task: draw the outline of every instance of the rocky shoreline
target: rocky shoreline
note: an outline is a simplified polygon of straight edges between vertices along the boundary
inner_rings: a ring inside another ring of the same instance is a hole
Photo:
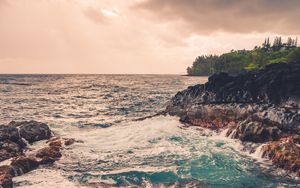
[[[51,165],[62,157],[61,150],[68,146],[74,144],[75,140],[71,138],[71,139],[62,138],[54,136],[53,132],[50,130],[49,126],[43,123],[35,121],[28,121],[16,122],[12,121],[7,125],[0,125],[0,164],[6,161],[7,164],[0,165],[0,188],[9,188],[13,187],[13,183],[12,178],[23,174],[33,170],[41,166],[46,165]],[[29,145],[42,140],[47,140],[46,145],[42,148],[29,154],[25,152],[27,151]]]
[[[199,126],[220,132],[227,129],[226,136],[231,138],[238,139],[245,143],[253,143],[264,144],[261,148],[262,157],[271,160],[273,165],[299,177],[300,175],[300,81],[300,62],[287,63],[281,63],[268,65],[264,69],[235,76],[231,76],[225,73],[214,74],[209,78],[207,83],[188,87],[186,90],[178,92],[167,105],[165,112],[170,115],[180,117],[180,121],[188,125]]]

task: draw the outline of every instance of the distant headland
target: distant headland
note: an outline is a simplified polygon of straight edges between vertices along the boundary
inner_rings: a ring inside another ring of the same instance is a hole
[[[271,45],[269,37],[266,38],[261,46],[255,46],[253,50],[231,50],[230,52],[219,55],[202,55],[197,57],[193,63],[192,66],[187,68],[187,74],[190,76],[207,76],[211,75],[215,73],[224,72],[235,75],[245,72],[253,70],[259,70],[267,65],[282,62],[292,62],[296,61],[300,59],[300,48],[297,43],[297,38],[294,39],[289,36],[286,42],[283,42],[282,37],[276,37]]]

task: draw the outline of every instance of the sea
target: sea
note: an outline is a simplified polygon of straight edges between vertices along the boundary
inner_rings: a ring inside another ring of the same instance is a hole
[[[157,116],[136,121],[139,119],[153,115],[164,110],[169,100],[179,91],[193,85],[206,82],[208,77],[192,77],[176,75],[0,75],[0,124],[6,124],[12,121],[37,120],[48,124],[56,136],[75,139],[79,141],[62,150],[63,157],[52,166],[45,166],[13,179],[15,187],[30,188],[93,187],[222,187],[247,187],[251,188],[264,187],[300,187],[300,180],[291,177],[284,172],[277,171],[271,167],[268,161],[261,159],[259,150],[251,154],[243,149],[243,144],[236,140],[225,137],[223,132],[217,133],[195,127],[187,127],[179,122],[178,117],[164,116]],[[45,145],[45,141],[41,141],[28,146],[26,152],[32,151]]]

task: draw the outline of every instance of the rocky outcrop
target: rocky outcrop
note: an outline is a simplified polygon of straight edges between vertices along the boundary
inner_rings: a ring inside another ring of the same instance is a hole
[[[22,151],[26,146],[26,142],[30,143],[41,140],[48,139],[51,137],[51,132],[49,128],[46,124],[34,121],[30,121],[16,122],[12,121],[7,125],[0,125],[0,161],[4,160],[22,153]]]
[[[300,61],[288,64],[284,63],[273,64],[268,66],[261,70],[234,76],[223,73],[214,74],[209,78],[207,83],[188,87],[186,90],[177,93],[168,104],[165,112],[171,115],[175,115],[180,117],[180,121],[188,125],[200,126],[206,128],[218,131],[222,129],[228,129],[227,136],[247,142],[264,143],[271,143],[278,146],[284,139],[300,134]],[[275,164],[282,163],[288,163],[277,160],[276,152],[272,153],[274,147],[265,147],[265,157],[270,158]],[[289,165],[284,169],[295,168],[295,163],[290,161],[294,165]],[[296,143],[293,148],[300,148]],[[283,165],[276,165],[281,167]]]
[[[57,137],[52,137],[53,134],[50,129],[46,124],[34,121],[30,121],[16,122],[12,121],[7,125],[0,125],[0,162],[7,159],[12,158],[10,164],[6,165],[0,166],[0,188],[9,188],[13,186],[12,178],[23,174],[33,170],[37,168],[41,165],[51,165],[62,157],[61,150],[66,146],[72,145],[74,142],[80,142],[73,139],[69,139]],[[27,145],[40,140],[48,140],[45,147],[28,156],[25,155],[24,151],[27,147]]]

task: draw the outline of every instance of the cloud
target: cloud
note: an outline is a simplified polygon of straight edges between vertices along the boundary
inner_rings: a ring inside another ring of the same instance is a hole
[[[180,29],[184,32],[203,34],[210,34],[216,32],[239,33],[267,33],[290,34],[300,34],[300,28],[299,20],[300,16],[300,0],[218,0],[147,0],[138,3],[134,7],[134,9],[145,10],[160,21],[168,21],[177,22]]]
[[[105,13],[103,13],[100,9],[100,11],[94,8],[90,7],[88,8],[87,9],[83,11],[84,15],[92,21],[97,24],[102,23],[107,23],[107,20],[108,22],[106,15],[105,17]]]
[[[8,4],[7,0],[0,0],[0,8],[8,5]]]

